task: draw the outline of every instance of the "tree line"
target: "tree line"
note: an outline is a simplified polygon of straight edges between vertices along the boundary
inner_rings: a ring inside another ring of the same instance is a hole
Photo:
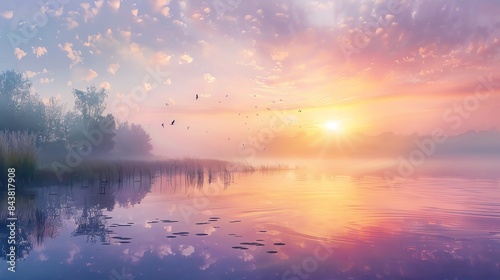
[[[73,89],[72,93],[76,99],[72,110],[67,110],[65,105],[55,97],[51,97],[48,101],[43,102],[40,96],[34,91],[32,82],[21,73],[14,70],[8,70],[0,73],[0,131],[16,132],[23,131],[36,135],[37,146],[40,150],[41,158],[61,156],[70,149],[92,149],[85,152],[91,156],[115,154],[130,156],[142,155],[141,156],[149,155],[152,149],[151,139],[149,135],[140,125],[126,122],[120,122],[111,114],[105,114],[108,91],[103,88],[98,88],[93,85],[89,86],[84,90]],[[103,126],[105,124],[111,130],[104,134],[98,145],[90,147],[82,146],[81,143],[87,139],[87,133]]]

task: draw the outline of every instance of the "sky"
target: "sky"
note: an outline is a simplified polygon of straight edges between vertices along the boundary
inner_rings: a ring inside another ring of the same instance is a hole
[[[109,90],[107,111],[120,120],[141,124],[151,136],[155,154],[173,156],[223,157],[228,156],[248,157],[265,151],[265,145],[279,146],[278,141],[293,141],[294,136],[341,137],[345,139],[357,134],[376,135],[386,132],[401,134],[431,134],[438,129],[451,136],[474,130],[484,130],[498,127],[500,74],[500,2],[496,0],[465,1],[425,0],[378,0],[374,1],[306,0],[251,1],[233,0],[195,1],[162,0],[136,1],[103,0],[90,2],[66,0],[20,2],[10,0],[0,4],[0,71],[14,69],[22,72],[33,81],[35,91],[45,100],[55,95],[72,110],[74,102],[72,90],[94,85]]]

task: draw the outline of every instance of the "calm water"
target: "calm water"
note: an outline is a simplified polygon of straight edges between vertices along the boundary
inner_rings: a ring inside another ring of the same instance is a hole
[[[324,173],[297,170],[272,173],[237,174],[230,184],[201,182],[190,184],[182,175],[173,178],[157,177],[153,182],[132,180],[121,184],[107,185],[76,183],[71,186],[49,186],[30,189],[17,194],[19,249],[22,259],[18,260],[15,273],[7,272],[5,261],[0,271],[0,279],[302,279],[323,279],[332,280],[355,279],[500,279],[500,181],[448,178],[429,178],[403,182],[395,187],[390,187],[380,178],[337,176]],[[6,201],[1,200],[1,223],[6,219]],[[5,224],[1,224],[2,244],[5,251]]]

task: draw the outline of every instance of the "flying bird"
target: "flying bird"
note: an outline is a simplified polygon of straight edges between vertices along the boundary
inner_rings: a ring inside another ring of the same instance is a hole
[[[170,125],[174,125],[175,121],[175,118],[171,123]]]
[[[196,99],[197,101],[199,97],[197,93],[195,97]]]
[[[187,130],[189,130],[190,126],[189,127],[188,125]]]
[[[162,127],[164,128],[164,123],[162,123]]]
[[[164,104],[167,106],[169,106],[169,104],[167,103]]]

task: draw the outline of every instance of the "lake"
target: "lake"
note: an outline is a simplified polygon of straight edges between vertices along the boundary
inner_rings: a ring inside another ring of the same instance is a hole
[[[0,271],[0,279],[305,279],[343,280],[348,279],[422,279],[431,280],[500,279],[500,181],[459,178],[420,178],[389,186],[383,178],[342,176],[306,169],[269,172],[237,173],[231,178],[211,178],[211,182],[191,180],[181,175],[155,177],[151,180],[133,178],[120,183],[90,183],[83,181],[67,186],[41,186],[26,188],[16,193],[18,256],[15,273],[9,272],[5,263]],[[7,203],[1,200],[2,241],[8,233],[5,224]],[[5,259],[6,242],[2,242],[2,253]]]

